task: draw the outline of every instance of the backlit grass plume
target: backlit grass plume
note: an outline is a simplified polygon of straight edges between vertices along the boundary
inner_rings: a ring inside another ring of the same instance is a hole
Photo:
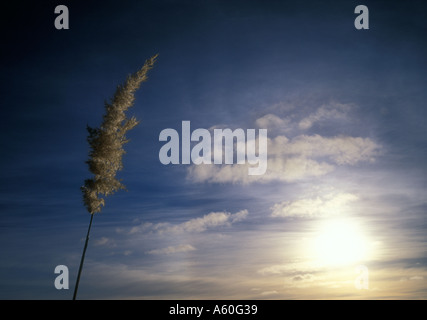
[[[85,243],[79,268],[73,298],[76,299],[79,282],[94,214],[100,212],[105,203],[104,197],[112,194],[121,189],[125,189],[125,187],[116,177],[117,172],[123,168],[122,158],[125,152],[123,147],[128,141],[125,134],[139,123],[135,117],[126,118],[126,112],[133,104],[135,99],[134,95],[136,91],[140,86],[142,82],[146,81],[148,72],[154,66],[157,54],[146,61],[142,68],[133,74],[129,76],[123,85],[119,85],[111,101],[105,103],[105,112],[102,123],[99,128],[92,128],[88,126],[87,129],[89,134],[87,140],[90,146],[89,159],[86,163],[88,164],[90,172],[94,175],[91,179],[86,179],[81,189],[83,193],[83,202],[91,216]]]
[[[135,73],[129,76],[124,85],[118,87],[111,102],[105,102],[105,108],[106,112],[103,118],[103,122],[99,128],[95,128],[87,127],[89,135],[87,139],[91,149],[87,163],[89,167],[90,172],[94,174],[93,178],[85,180],[84,186],[81,188],[83,193],[83,201],[88,211],[92,214],[100,212],[106,201],[100,195],[108,196],[121,189],[125,189],[124,185],[116,178],[117,172],[123,168],[122,157],[124,153],[123,145],[128,142],[125,136],[127,132],[133,128],[139,123],[135,117],[127,118],[125,113],[134,103],[134,93],[140,87],[141,83],[147,80],[147,73],[153,67],[157,54],[145,62],[143,67]]]

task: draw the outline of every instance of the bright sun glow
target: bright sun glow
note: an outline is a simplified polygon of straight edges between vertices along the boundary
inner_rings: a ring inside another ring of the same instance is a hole
[[[340,219],[341,220],[331,220],[327,221],[320,227],[319,232],[315,240],[314,247],[318,260],[321,265],[334,266],[340,266],[358,262],[364,260],[367,256],[367,242],[363,234],[357,226],[352,221]]]

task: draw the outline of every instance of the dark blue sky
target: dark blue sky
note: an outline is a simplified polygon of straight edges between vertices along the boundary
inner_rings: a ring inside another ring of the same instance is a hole
[[[336,283],[328,299],[345,295],[357,298],[426,298],[426,154],[427,7],[423,1],[115,1],[96,4],[50,1],[39,3],[3,5],[1,21],[1,116],[0,267],[0,299],[71,299],[89,216],[83,205],[80,187],[90,174],[85,163],[88,153],[86,125],[98,126],[102,118],[104,101],[112,97],[114,89],[156,52],[160,56],[146,83],[138,90],[134,107],[129,112],[142,121],[129,135],[121,178],[129,190],[107,198],[102,214],[96,215],[80,287],[81,298],[314,298]],[[160,130],[168,128],[180,129],[182,120],[190,120],[193,128],[268,128],[270,172],[248,181],[235,166],[226,174],[222,167],[164,166],[158,160]],[[321,225],[337,215],[360,227],[370,251],[356,262],[370,266],[372,289],[364,293],[345,285],[354,278],[353,268],[317,267],[317,257],[325,264],[332,262],[306,248],[322,229]],[[59,4],[67,5],[70,11],[70,30],[54,29],[54,7]],[[70,290],[56,290],[54,268],[63,263],[70,269]],[[356,30],[354,8],[361,3],[369,7],[370,30]],[[230,278],[239,283],[230,288]]]

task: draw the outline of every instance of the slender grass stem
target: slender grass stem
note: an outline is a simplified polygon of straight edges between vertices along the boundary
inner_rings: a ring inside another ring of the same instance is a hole
[[[73,300],[77,300],[76,299],[80,278],[82,269],[86,252],[88,244],[90,232],[94,214],[91,214],[90,222],[89,225],[86,238],[84,247],[83,251],[79,268],[77,278],[73,296]]]

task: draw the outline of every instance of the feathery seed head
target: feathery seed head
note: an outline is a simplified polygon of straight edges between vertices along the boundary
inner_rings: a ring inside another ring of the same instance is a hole
[[[135,117],[127,118],[125,113],[133,104],[135,99],[134,94],[141,84],[148,79],[147,74],[154,64],[158,55],[156,55],[147,60],[142,68],[133,74],[127,77],[126,81],[123,85],[119,85],[111,101],[105,103],[105,112],[102,123],[99,128],[95,128],[87,127],[88,135],[87,140],[91,149],[89,153],[89,160],[85,162],[88,164],[90,172],[94,174],[93,178],[85,180],[84,184],[81,188],[83,195],[83,201],[88,211],[92,214],[100,212],[106,201],[100,195],[107,196],[125,187],[116,177],[117,172],[123,168],[122,157],[125,152],[123,145],[127,143],[126,132],[132,129],[140,122]]]

